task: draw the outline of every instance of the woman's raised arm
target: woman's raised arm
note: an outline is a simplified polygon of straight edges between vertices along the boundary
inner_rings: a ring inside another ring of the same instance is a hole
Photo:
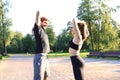
[[[75,19],[72,20],[72,25],[75,31],[76,36],[79,40],[82,39],[81,33],[79,29]]]

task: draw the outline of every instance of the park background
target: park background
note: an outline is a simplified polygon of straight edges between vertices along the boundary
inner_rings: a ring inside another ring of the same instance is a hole
[[[115,18],[120,16],[115,13],[119,13],[119,11],[120,5],[117,5],[111,6],[112,3],[107,0],[79,0],[75,3],[70,0],[70,3],[72,3],[76,6],[74,8],[68,7],[67,6],[67,10],[62,4],[68,5],[69,4],[69,0],[68,0],[64,3],[61,3],[61,6],[63,11],[65,9],[65,11],[61,12],[58,11],[62,9],[58,7],[55,9],[47,9],[47,11],[50,10],[51,14],[55,13],[53,12],[59,12],[57,13],[57,18],[58,20],[60,19],[61,21],[52,20],[56,17],[52,16],[53,18],[50,18],[51,22],[46,31],[49,37],[50,45],[51,49],[51,53],[68,53],[68,43],[71,38],[72,40],[72,35],[70,31],[71,27],[71,19],[76,16],[78,19],[86,21],[89,29],[90,35],[83,45],[81,52],[100,51],[100,52],[109,51],[120,51],[120,22]],[[7,53],[34,53],[35,49],[35,40],[33,35],[32,32],[28,32],[33,29],[32,28],[34,24],[35,11],[40,9],[36,8],[35,10],[34,7],[29,9],[29,7],[27,7],[27,10],[22,4],[18,4],[22,6],[23,11],[18,8],[18,12],[20,10],[19,14],[24,14],[27,16],[22,16],[14,13],[14,8],[12,11],[11,8],[15,6],[15,5],[14,1],[6,0],[0,0],[0,54],[5,55],[7,55]],[[66,25],[56,25],[54,24],[58,22],[61,22],[60,24],[62,24],[62,22],[61,17],[62,17],[64,21],[64,14],[69,15],[65,22]],[[32,22],[27,21],[32,18],[29,18],[26,13],[30,11],[29,10],[33,11],[33,13],[28,13],[34,15],[32,19]],[[12,16],[9,14],[15,15],[16,18],[19,18],[15,21],[14,22],[14,17],[10,17]],[[31,24],[29,28],[29,25],[19,25],[23,23],[24,21],[24,24]],[[26,2],[22,1],[24,2],[24,6],[28,4],[30,2]],[[50,4],[53,5],[51,6],[55,8],[57,5]],[[25,34],[24,32],[22,33],[23,32],[18,29],[23,30],[27,33]],[[119,0],[117,1],[115,2],[119,3]],[[56,32],[60,31],[59,34],[57,33]],[[36,7],[38,7],[38,2]],[[43,16],[44,13],[41,12]],[[48,12],[46,13],[47,16],[47,13],[49,14],[50,13]],[[71,12],[75,12],[71,14],[70,12]],[[47,3],[49,2],[45,2],[43,3]],[[70,10],[72,11],[69,12],[69,9]],[[55,2],[50,1],[53,3]],[[74,5],[69,5],[72,6]],[[45,7],[47,6],[42,6]],[[25,8],[26,10],[23,9]],[[21,21],[18,20],[20,19]],[[14,29],[16,28],[17,30]]]

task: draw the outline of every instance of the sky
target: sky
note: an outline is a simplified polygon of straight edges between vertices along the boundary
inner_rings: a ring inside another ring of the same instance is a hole
[[[13,24],[11,27],[12,30],[21,32],[24,36],[29,33],[32,34],[32,29],[34,25],[35,21],[36,11],[40,10],[40,15],[43,16],[44,16],[51,20],[53,27],[54,25],[53,29],[56,35],[58,35],[63,31],[61,30],[67,27],[67,22],[71,20],[77,15],[77,9],[80,2],[80,0],[11,0],[12,7],[11,7],[9,12],[9,16],[12,20],[12,24]],[[110,0],[113,2],[109,2],[109,6],[110,5],[113,7],[118,4],[119,5],[120,5],[120,1],[118,0]],[[113,14],[113,18],[120,23],[120,15],[119,17],[120,9],[119,12]]]
[[[47,17],[52,23],[52,24],[54,27],[53,29],[56,35],[60,34],[61,31],[66,27],[67,27],[67,22],[71,20],[72,18],[76,16],[77,13],[76,13],[79,2],[79,0],[11,0],[12,6],[12,8],[10,8],[9,16],[12,20],[13,21],[13,25],[11,27],[12,30],[21,32],[24,36],[25,35],[29,33],[33,33],[31,31],[33,27],[35,21],[36,11],[40,10],[40,15],[43,16]]]

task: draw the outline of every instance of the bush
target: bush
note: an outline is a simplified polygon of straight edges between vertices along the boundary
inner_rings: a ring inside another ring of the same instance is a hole
[[[2,55],[0,53],[0,61],[2,59]]]

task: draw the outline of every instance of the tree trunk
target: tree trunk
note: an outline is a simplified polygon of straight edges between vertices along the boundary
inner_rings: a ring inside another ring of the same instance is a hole
[[[88,22],[90,29],[89,27],[90,31],[90,37],[91,43],[92,51],[94,51],[93,39],[91,26],[90,21]]]
[[[5,36],[5,32],[4,19],[4,4],[2,7],[2,32],[3,40],[2,38],[3,42],[3,46],[2,55],[5,56],[7,55],[6,44]]]

